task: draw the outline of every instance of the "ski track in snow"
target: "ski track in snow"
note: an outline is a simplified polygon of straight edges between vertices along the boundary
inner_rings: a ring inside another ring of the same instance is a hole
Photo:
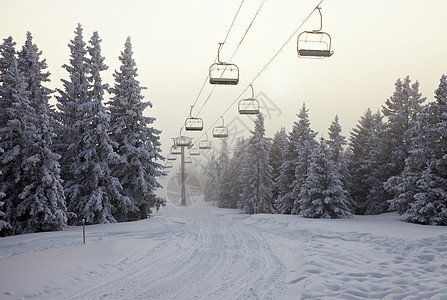
[[[431,227],[435,232],[424,238],[398,238],[392,235],[380,234],[360,229],[338,230],[337,224],[329,220],[310,220],[295,216],[267,215],[246,215],[234,210],[214,208],[208,203],[200,203],[190,207],[167,207],[152,219],[133,223],[89,226],[87,246],[73,241],[80,228],[68,228],[65,232],[41,233],[0,239],[0,268],[10,260],[33,255],[47,255],[49,260],[56,254],[72,249],[81,251],[87,262],[83,264],[74,261],[75,267],[62,276],[50,278],[44,286],[30,286],[31,290],[16,290],[3,286],[0,279],[0,299],[447,299],[447,230]],[[108,257],[107,247],[114,248],[115,252]],[[93,250],[97,250],[97,256],[87,257]],[[11,272],[19,278],[25,275]]]

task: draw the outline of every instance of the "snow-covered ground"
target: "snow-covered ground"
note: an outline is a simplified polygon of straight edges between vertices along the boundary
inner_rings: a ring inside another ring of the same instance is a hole
[[[86,226],[86,244],[82,244],[82,228],[70,227],[62,232],[40,233],[0,238],[0,299],[234,299],[447,299],[447,228],[410,224],[402,221],[403,217],[392,213],[376,216],[359,216],[346,220],[305,219],[297,216],[277,215],[246,215],[237,210],[219,209],[201,201],[189,207],[167,206],[150,219],[137,222],[105,225]]]

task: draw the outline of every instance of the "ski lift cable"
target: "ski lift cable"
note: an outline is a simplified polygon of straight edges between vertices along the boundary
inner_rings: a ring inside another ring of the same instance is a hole
[[[221,115],[198,139],[199,139],[206,133],[213,128],[223,115],[225,115],[233,106],[245,92],[258,78],[270,64],[277,56],[290,41],[297,33],[305,23],[311,16],[319,7],[324,0],[321,0],[315,7],[311,12],[302,22],[299,26],[293,33],[280,48],[267,63],[248,85],[240,94],[228,107]]]
[[[231,62],[242,43],[255,20],[265,2],[265,0],[263,0],[256,13],[251,21],[251,22],[245,32],[238,45],[234,51],[229,61],[230,64]],[[199,111],[197,114],[197,118],[207,103],[214,91],[216,87],[215,85],[204,102]],[[208,80],[209,76],[205,79]],[[221,77],[223,75],[222,73]],[[205,85],[204,83],[203,87]]]
[[[242,0],[240,5],[231,24],[227,33],[224,40],[222,47],[223,47],[228,37],[236,19],[244,2],[244,0]],[[204,83],[203,83],[198,95],[197,96],[195,101],[193,105],[194,106],[196,105],[205,86],[208,81],[209,77],[209,74],[207,74],[207,76],[205,79]],[[218,57],[218,56],[215,57],[214,63],[217,61]]]

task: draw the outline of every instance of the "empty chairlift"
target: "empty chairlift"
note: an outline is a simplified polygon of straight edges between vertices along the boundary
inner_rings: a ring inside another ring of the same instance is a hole
[[[211,149],[211,141],[208,140],[208,136],[206,132],[206,139],[199,141],[198,147],[200,148],[198,149],[206,150]]]
[[[172,147],[171,145],[170,154],[176,155],[181,154],[181,148],[176,146],[177,145],[173,145]]]
[[[224,126],[224,121],[223,116],[221,116],[222,120],[222,124],[221,126],[217,126],[213,128],[213,137],[216,138],[227,138],[228,136],[228,128]]]
[[[196,144],[195,143],[195,147],[192,147],[190,150],[190,155],[193,156],[199,156],[200,154],[200,149],[198,148]]]
[[[252,97],[250,98],[240,100],[238,104],[238,108],[239,114],[248,115],[259,114],[259,101],[254,98],[254,90],[252,85],[250,85],[252,92]]]
[[[297,44],[298,57],[317,58],[321,58],[330,57],[334,53],[331,49],[331,38],[329,34],[321,31],[322,29],[322,19],[321,8],[317,7],[320,17],[320,29],[311,31],[305,31],[299,34]]]
[[[164,167],[168,169],[173,168],[173,163],[169,161],[166,162]],[[169,171],[170,170],[165,170],[165,172]]]
[[[184,163],[189,163],[187,164],[192,163],[192,158],[189,156],[185,156],[184,159]]]
[[[234,64],[222,62],[220,60],[220,50],[224,43],[219,43],[218,54],[218,61],[210,66],[209,71],[209,80],[211,84],[222,85],[237,85],[239,81],[239,68]]]
[[[192,117],[192,110],[194,106],[191,106],[190,112],[190,116],[185,120],[185,130],[188,131],[202,131],[203,129],[203,120],[200,118],[196,117]]]
[[[168,154],[167,157],[168,160],[171,161],[172,161],[177,159],[177,155],[172,154]]]
[[[182,136],[181,133],[182,129],[181,127],[179,136],[175,139],[175,145],[179,147],[187,147],[191,145],[192,143],[191,138],[190,138],[186,136]]]

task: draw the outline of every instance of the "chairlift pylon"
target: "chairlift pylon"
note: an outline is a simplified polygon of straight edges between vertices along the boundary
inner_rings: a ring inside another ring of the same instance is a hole
[[[217,126],[213,128],[213,137],[216,138],[227,138],[228,136],[228,128],[224,126],[224,121],[223,116],[221,116],[222,120],[222,124],[221,126]]]
[[[309,31],[305,31],[301,32],[298,36],[297,43],[297,51],[299,57],[315,58],[320,58],[329,57],[335,52],[331,50],[331,36],[327,33],[322,31],[322,15],[320,6],[315,8],[319,11],[320,19],[320,28],[317,30]]]
[[[192,110],[194,106],[191,106],[190,111],[190,115],[185,121],[185,130],[188,131],[202,131],[203,129],[203,121],[201,118],[195,117],[192,116]]]
[[[220,51],[224,43],[219,43],[218,54],[218,62],[212,64],[209,69],[209,80],[211,84],[222,85],[237,85],[239,81],[239,68],[235,64],[223,62],[220,61]]]
[[[246,115],[260,114],[259,113],[259,101],[254,98],[254,89],[252,85],[250,83],[250,85],[252,92],[252,97],[250,98],[240,100],[238,104],[238,108],[239,114]]]

